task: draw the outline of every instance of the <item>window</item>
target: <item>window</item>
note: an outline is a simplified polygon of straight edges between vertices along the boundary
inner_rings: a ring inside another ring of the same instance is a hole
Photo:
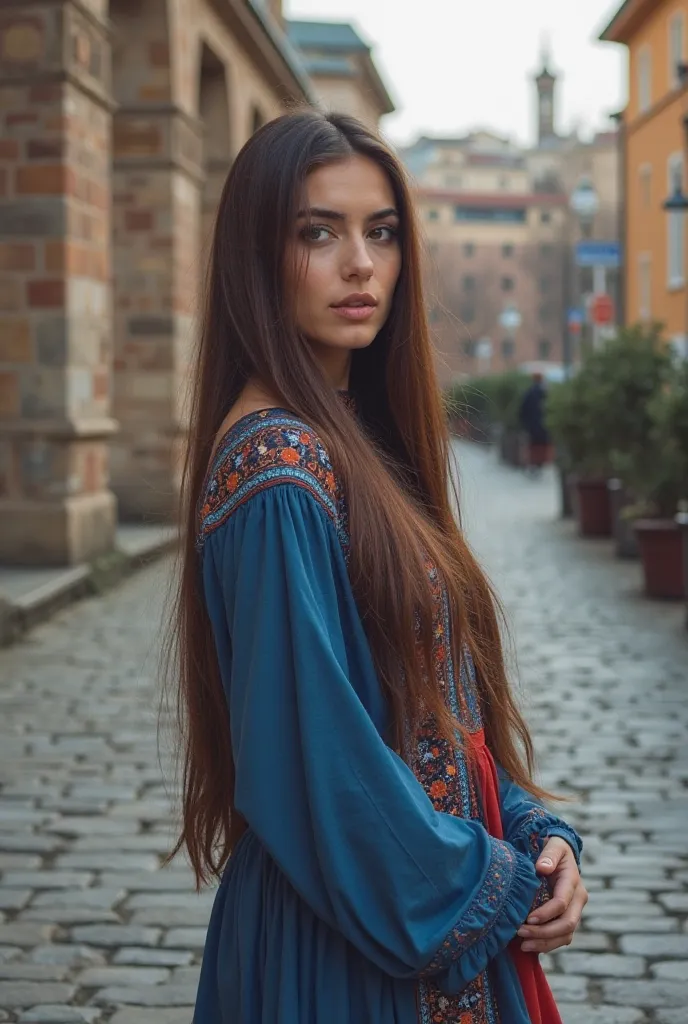
[[[638,76],[638,101],[640,113],[644,113],[651,107],[652,101],[652,58],[650,49],[645,47],[639,51],[638,56],[637,74]]]
[[[538,358],[541,360],[549,360],[551,353],[551,342],[547,339],[541,339],[538,343]]]
[[[475,278],[470,275],[466,275],[463,279],[463,290],[466,292],[470,292],[474,291],[475,287]]]
[[[463,342],[463,351],[465,355],[471,358],[475,356],[475,342],[471,339],[465,339]]]
[[[512,292],[514,289],[514,278],[506,276],[501,278],[501,290],[504,292]]]
[[[508,360],[512,358],[514,354],[515,345],[513,339],[504,339],[501,344],[502,355],[505,360]]]
[[[553,312],[553,306],[549,303],[544,303],[540,306],[539,313],[539,318],[542,323],[548,323],[552,320]]]
[[[466,303],[461,306],[459,316],[461,321],[465,324],[470,324],[474,322],[475,318],[475,306],[471,303]]]
[[[439,322],[441,318],[440,309],[436,306],[432,306],[429,312],[429,321],[431,324],[435,324]]]
[[[651,270],[652,266],[651,259],[652,261],[651,253],[646,252],[639,255],[639,265],[638,269],[639,277],[639,318],[643,321],[650,321],[652,314],[651,306],[652,290]]]
[[[509,258],[513,257],[514,253],[514,245],[509,243],[502,245],[502,254],[504,258]]]
[[[684,285],[685,271],[685,245],[686,215],[684,211],[671,211],[667,215],[668,249],[668,288],[679,288]],[[671,156],[668,163],[669,191],[670,196],[683,191],[684,163],[682,154],[678,153]]]
[[[458,205],[455,208],[455,219],[458,221],[496,223],[526,223],[526,209],[518,207],[477,207]]]
[[[652,164],[644,164],[639,168],[641,196],[641,201],[646,210],[652,207]]]
[[[439,211],[434,208],[428,210],[427,217],[429,221],[437,221],[439,218]]]
[[[550,292],[552,284],[552,278],[548,275],[543,275],[540,279],[539,285],[541,293],[546,294]]]
[[[540,215],[540,219],[542,224],[547,224],[551,223],[551,213],[548,211],[542,211]]]
[[[682,12],[678,12],[670,19],[669,26],[669,88],[678,88],[681,84],[681,77],[680,68],[684,60],[684,43],[685,27],[684,16]]]
[[[472,258],[475,253],[475,246],[473,242],[469,242],[464,244],[463,249],[464,256],[468,258]]]
[[[543,259],[548,259],[552,257],[554,252],[554,246],[548,243],[543,243],[540,247],[540,254]]]

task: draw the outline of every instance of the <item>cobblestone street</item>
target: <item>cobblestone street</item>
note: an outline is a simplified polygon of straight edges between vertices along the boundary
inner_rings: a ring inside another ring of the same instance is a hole
[[[159,761],[157,732],[157,646],[170,562],[151,567],[113,591],[70,608],[0,655],[0,1020],[57,1024],[110,1021],[114,1024],[189,1024],[212,892],[196,896],[183,861],[161,871],[160,864],[171,843],[169,803]],[[559,523],[553,475],[536,482],[497,465],[491,453],[460,446],[466,529],[504,599],[513,631],[524,704],[535,733],[544,783],[576,799],[560,812],[578,826],[586,840],[585,875],[591,895],[584,928],[573,947],[548,958],[548,969],[566,1024],[688,1024],[688,640],[681,607],[651,604],[639,597],[639,567],[615,563],[608,544],[579,541],[570,524]]]

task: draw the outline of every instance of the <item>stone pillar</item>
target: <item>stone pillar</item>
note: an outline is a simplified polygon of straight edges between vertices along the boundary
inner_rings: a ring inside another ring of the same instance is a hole
[[[181,462],[187,431],[186,402],[197,307],[200,260],[199,254],[202,140],[201,124],[174,105],[138,105],[120,106],[114,119],[114,264],[115,338],[114,409],[120,430],[112,445],[112,476],[123,519],[167,519],[174,516],[178,503]]]
[[[110,209],[110,45],[100,0],[0,0],[0,562],[20,564],[69,564],[90,559],[113,546],[117,502],[108,488],[108,441],[116,425],[110,416],[111,366]]]

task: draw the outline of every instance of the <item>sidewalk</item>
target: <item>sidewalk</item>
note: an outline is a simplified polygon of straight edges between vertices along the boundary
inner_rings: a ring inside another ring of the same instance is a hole
[[[51,616],[57,610],[88,595],[100,592],[117,583],[132,572],[173,549],[176,545],[177,529],[170,525],[146,525],[122,524],[117,527],[114,552],[91,563],[69,567],[37,568],[25,568],[0,565],[0,647],[13,643],[33,626]]]

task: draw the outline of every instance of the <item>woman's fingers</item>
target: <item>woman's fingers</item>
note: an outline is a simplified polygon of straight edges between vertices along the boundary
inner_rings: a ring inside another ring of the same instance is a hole
[[[519,929],[518,935],[525,940],[522,944],[523,951],[541,953],[570,944],[574,934],[579,925],[583,909],[588,901],[588,893],[581,884],[577,889],[565,914],[556,920],[539,926],[526,925]]]
[[[571,858],[564,861],[551,878],[554,882],[551,899],[533,913],[528,919],[528,924],[540,925],[561,917],[566,911],[570,904],[576,890],[580,883],[580,875],[572,853]]]

